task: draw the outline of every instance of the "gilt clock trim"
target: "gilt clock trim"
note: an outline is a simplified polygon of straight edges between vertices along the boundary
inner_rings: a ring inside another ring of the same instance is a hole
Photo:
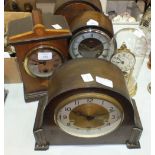
[[[60,51],[60,50],[52,46],[45,45],[41,45],[39,46],[34,48],[29,51],[26,55],[23,63],[25,71],[31,76],[35,78],[47,78],[52,75],[53,74],[51,74],[47,76],[38,76],[33,73],[29,70],[28,65],[29,56],[33,53],[35,53],[36,50],[41,49],[47,48],[48,49],[55,52],[60,56],[62,63],[65,61],[64,58],[64,57]]]

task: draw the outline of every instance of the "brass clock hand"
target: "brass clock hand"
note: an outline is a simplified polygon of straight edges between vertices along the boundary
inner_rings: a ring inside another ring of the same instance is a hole
[[[79,111],[73,111],[74,114],[81,116],[86,118],[88,116]]]
[[[32,61],[36,62],[40,64],[46,65],[46,61],[42,61],[34,59],[29,59]]]

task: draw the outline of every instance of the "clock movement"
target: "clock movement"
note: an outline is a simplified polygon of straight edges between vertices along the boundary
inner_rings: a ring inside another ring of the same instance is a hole
[[[66,19],[69,25],[70,25],[73,20],[82,13],[89,10],[95,11],[102,12],[102,7],[100,1],[101,0],[57,0],[55,4],[54,14],[61,15],[65,16]]]
[[[142,132],[142,127],[135,101],[131,99],[128,93],[123,74],[119,68],[113,64],[105,60],[89,58],[81,58],[68,61],[57,69],[51,77],[49,84],[48,94],[46,94],[40,98],[37,111],[34,127],[34,135],[36,143],[35,150],[47,150],[50,145],[80,145],[103,144],[126,144],[128,148],[140,148],[139,140]]]
[[[52,72],[68,59],[68,43],[67,38],[71,36],[71,33],[67,23],[64,17],[60,15],[53,15],[50,13],[43,14],[38,10],[32,10],[32,18],[31,16],[21,19],[13,21],[9,23],[8,32],[8,38],[9,44],[13,45],[15,48],[20,71],[24,86],[24,93],[26,102],[36,100],[46,92],[48,85],[48,81],[49,77],[54,73]]]

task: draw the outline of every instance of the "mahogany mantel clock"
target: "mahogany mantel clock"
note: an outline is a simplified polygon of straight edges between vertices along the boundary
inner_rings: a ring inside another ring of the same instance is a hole
[[[32,11],[32,16],[28,17],[18,20],[13,21],[9,23],[8,38],[9,43],[15,47],[16,53],[17,58],[24,86],[24,93],[26,102],[32,101],[37,99],[45,93],[47,89],[48,85],[48,78],[52,75],[54,70],[62,64],[68,57],[68,43],[67,38],[71,36],[71,32],[70,31],[67,23],[64,17],[60,15],[53,15],[49,13],[43,14],[38,10]]]

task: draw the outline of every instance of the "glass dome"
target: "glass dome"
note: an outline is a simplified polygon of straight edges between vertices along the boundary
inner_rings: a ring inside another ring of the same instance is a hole
[[[143,63],[145,57],[147,52],[148,47],[147,42],[145,35],[142,30],[133,28],[125,28],[120,30],[114,35],[115,41],[116,39],[117,49],[116,54],[111,58],[111,62],[118,66],[123,72],[125,77],[128,88],[129,93],[132,97],[133,96],[136,94],[137,86],[137,79]],[[126,68],[126,72],[125,70]]]

